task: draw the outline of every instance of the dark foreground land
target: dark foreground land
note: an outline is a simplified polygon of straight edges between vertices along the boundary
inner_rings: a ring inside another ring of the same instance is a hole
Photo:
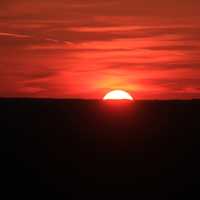
[[[139,101],[134,103],[118,102],[86,101],[48,100],[1,99],[0,104],[0,132],[1,165],[0,169],[1,195],[6,195],[6,199],[13,197],[23,199],[86,199],[140,199],[170,199],[174,198],[199,199],[200,158],[200,101]]]

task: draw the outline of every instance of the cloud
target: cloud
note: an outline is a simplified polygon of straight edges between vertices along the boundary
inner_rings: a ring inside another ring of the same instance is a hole
[[[22,74],[22,76],[29,80],[40,80],[52,77],[53,76],[57,75],[58,71],[59,70],[54,70],[46,68],[48,69],[44,70],[40,70],[42,71],[26,74]]]
[[[84,0],[86,1],[72,0],[74,1],[68,0],[61,1],[45,0],[41,1],[35,0],[31,0],[27,1],[23,0],[12,1],[12,0],[2,1],[0,4],[3,9],[0,16],[5,19],[11,19],[15,18],[20,19],[27,19],[25,18],[34,19],[65,19],[70,16],[77,17],[89,15],[94,16],[94,15],[123,16],[133,16],[131,15],[140,16],[158,16],[172,18],[172,17],[187,16],[194,16],[194,14],[198,14],[200,5],[199,1],[195,0],[177,0],[179,1],[170,0],[162,2],[158,0],[142,0],[138,1],[134,0],[112,1],[100,0]]]
[[[65,0],[61,1],[47,0],[32,0],[28,1],[22,0],[1,0],[0,5],[2,9],[0,16],[0,73],[4,76],[0,79],[0,84],[5,86],[0,91],[0,96],[9,95],[19,96],[24,95],[58,97],[85,97],[89,94],[93,97],[99,97],[105,90],[118,87],[122,87],[136,91],[138,97],[153,98],[173,97],[177,94],[181,98],[196,96],[199,90],[200,62],[199,54],[200,50],[200,36],[199,11],[200,1],[194,0],[171,0],[167,1],[153,0],[125,0],[121,1],[91,0]]]
[[[0,37],[3,36],[4,37],[8,37],[21,38],[28,38],[31,36],[21,34],[17,34],[9,33],[0,32]]]

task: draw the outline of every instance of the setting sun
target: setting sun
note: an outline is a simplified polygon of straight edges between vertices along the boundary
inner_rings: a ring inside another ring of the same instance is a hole
[[[130,94],[125,91],[121,90],[114,90],[106,94],[103,98],[103,100],[131,100],[132,102],[133,98]]]

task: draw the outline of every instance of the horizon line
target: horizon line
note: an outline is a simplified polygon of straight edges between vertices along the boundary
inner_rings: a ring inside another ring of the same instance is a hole
[[[5,100],[3,99],[12,100],[53,100],[60,101],[58,100],[73,101],[103,101],[103,99],[93,98],[67,98],[53,97],[55,98],[47,97],[0,97],[0,100]],[[173,98],[175,99],[134,99],[133,102],[136,101],[200,101],[200,98],[191,98],[179,99]]]

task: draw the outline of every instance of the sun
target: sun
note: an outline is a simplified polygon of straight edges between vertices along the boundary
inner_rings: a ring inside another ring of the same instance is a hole
[[[133,101],[133,97],[127,92],[123,90],[115,90],[108,92],[103,98],[103,100],[128,100]]]

